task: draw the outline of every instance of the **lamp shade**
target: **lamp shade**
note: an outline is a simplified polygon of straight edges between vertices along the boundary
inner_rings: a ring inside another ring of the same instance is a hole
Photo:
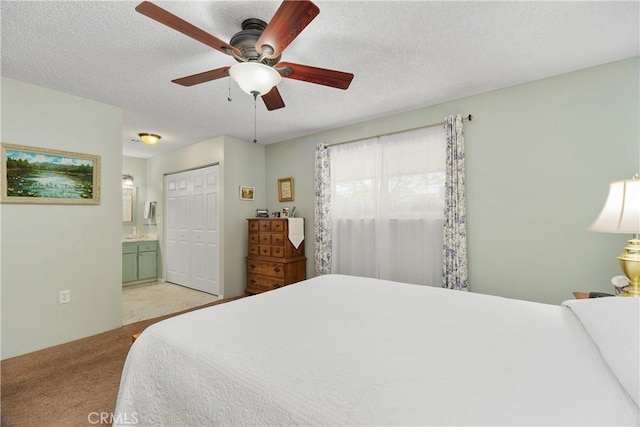
[[[262,95],[266,94],[281,81],[281,76],[274,68],[257,62],[242,62],[232,66],[229,71],[231,77],[240,87],[243,91],[249,94],[255,94]]]
[[[154,145],[158,143],[161,137],[159,135],[151,133],[140,133],[139,136],[143,143],[147,145]]]
[[[636,234],[640,233],[640,180],[636,173],[633,179],[612,182],[609,187],[609,193],[603,209],[595,221],[589,228],[590,231],[613,233],[619,233]]]

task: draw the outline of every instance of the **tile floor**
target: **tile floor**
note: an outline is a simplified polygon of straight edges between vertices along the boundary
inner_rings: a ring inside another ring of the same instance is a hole
[[[124,286],[122,293],[122,324],[124,325],[184,310],[218,300],[218,296],[212,295],[185,287],[166,282],[150,282],[136,285]]]

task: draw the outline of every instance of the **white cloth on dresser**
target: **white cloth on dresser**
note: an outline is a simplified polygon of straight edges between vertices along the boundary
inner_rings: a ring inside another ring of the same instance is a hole
[[[297,250],[304,239],[304,222],[303,218],[288,218],[289,234],[289,239]]]

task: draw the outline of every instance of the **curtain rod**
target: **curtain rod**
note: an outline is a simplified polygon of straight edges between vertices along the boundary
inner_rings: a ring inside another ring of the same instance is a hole
[[[334,146],[353,143],[361,141],[368,139],[377,138],[385,136],[388,136],[400,133],[412,131],[427,128],[444,125],[445,123],[443,120],[442,122],[434,123],[418,127],[383,134],[366,137],[347,141],[330,144],[325,144],[324,147],[326,148]],[[472,121],[474,117],[470,114],[462,118],[463,122],[466,121]]]

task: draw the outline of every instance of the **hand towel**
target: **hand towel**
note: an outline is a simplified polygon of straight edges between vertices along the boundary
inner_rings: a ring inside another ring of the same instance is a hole
[[[288,218],[289,235],[289,239],[296,249],[300,246],[301,243],[304,239],[304,222],[303,218]]]
[[[151,217],[151,202],[145,202],[144,207],[144,216],[143,214],[144,219],[150,219]]]

